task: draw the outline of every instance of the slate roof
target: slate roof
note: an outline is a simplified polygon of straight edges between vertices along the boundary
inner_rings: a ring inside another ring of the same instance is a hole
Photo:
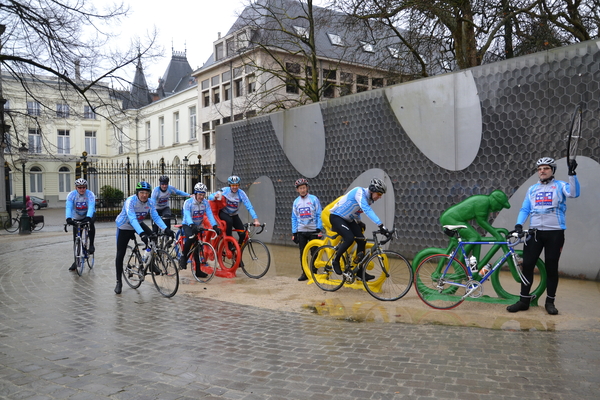
[[[188,88],[196,85],[195,78],[191,77],[192,69],[187,59],[186,52],[179,52],[173,51],[172,54],[171,60],[163,76],[159,81],[159,85],[157,91],[159,98],[164,98]]]

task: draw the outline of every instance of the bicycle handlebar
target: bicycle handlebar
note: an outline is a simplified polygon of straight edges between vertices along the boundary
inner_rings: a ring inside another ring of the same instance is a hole
[[[88,222],[82,222],[75,220],[73,220],[71,224],[64,223],[64,231],[67,232],[68,232],[68,226],[71,225],[75,227],[80,226],[88,225],[90,223]]]
[[[266,224],[267,223],[263,223],[258,226],[258,227],[262,228],[258,231],[253,233],[255,234],[259,234],[263,232],[265,228]],[[246,231],[248,230],[250,226],[256,226],[252,223],[246,223],[245,222],[244,227]]]
[[[379,231],[373,231],[373,236],[375,240],[376,235],[378,234],[386,237],[386,239],[379,241],[379,245],[384,245],[393,239],[396,232],[395,228],[390,231],[388,231],[388,234],[384,234]]]

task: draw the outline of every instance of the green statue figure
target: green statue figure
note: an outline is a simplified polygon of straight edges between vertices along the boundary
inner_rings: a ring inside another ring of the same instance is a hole
[[[509,209],[510,207],[506,194],[500,190],[495,190],[488,195],[474,195],[448,208],[440,217],[440,222],[442,226],[449,225],[465,225],[467,228],[461,230],[460,235],[464,241],[481,241],[481,236],[475,228],[468,221],[475,220],[478,226],[490,234],[497,240],[501,241],[505,239],[488,221],[491,213],[495,213],[500,211],[504,208]],[[479,258],[480,245],[473,250],[475,256]],[[453,245],[456,245],[456,239],[452,237]],[[464,246],[469,251],[471,246]]]

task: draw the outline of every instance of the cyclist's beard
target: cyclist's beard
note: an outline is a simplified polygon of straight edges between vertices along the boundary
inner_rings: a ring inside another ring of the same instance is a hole
[[[547,179],[540,179],[540,181],[542,184],[546,184],[550,182],[554,179],[554,175],[551,176]]]

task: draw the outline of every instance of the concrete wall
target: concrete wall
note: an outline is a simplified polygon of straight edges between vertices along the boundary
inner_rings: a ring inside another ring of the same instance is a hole
[[[582,186],[582,197],[568,200],[567,239],[561,262],[562,272],[598,280],[600,269],[600,246],[585,246],[589,237],[596,242],[600,232],[600,216],[592,206],[600,200],[600,157],[598,103],[600,96],[600,42],[589,41],[584,43],[462,71],[357,94],[221,126],[217,130],[217,179],[223,184],[231,173],[242,176],[242,188],[248,191],[260,218],[269,223],[268,242],[288,245],[291,231],[290,214],[295,192],[293,182],[302,175],[310,179],[310,191],[319,197],[324,206],[357,184],[366,185],[372,176],[381,176],[393,186],[393,190],[376,204],[376,211],[388,225],[395,225],[401,236],[391,247],[410,256],[427,247],[446,247],[447,239],[442,232],[438,219],[443,210],[473,194],[488,194],[495,189],[503,190],[510,197],[511,209],[501,211],[493,225],[512,229],[526,189],[535,179],[535,160],[544,155],[558,159],[557,179],[566,179],[565,146],[564,141],[575,105],[584,102],[583,137],[580,143],[578,176]]]

